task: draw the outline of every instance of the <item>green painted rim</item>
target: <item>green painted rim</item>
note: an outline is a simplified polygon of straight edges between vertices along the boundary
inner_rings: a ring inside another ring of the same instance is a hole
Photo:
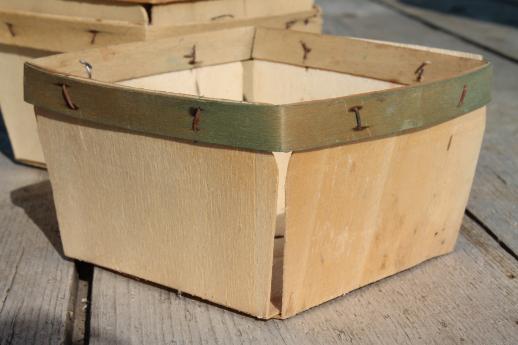
[[[216,100],[138,89],[60,74],[28,63],[25,66],[25,100],[35,106],[67,117],[101,126],[143,134],[258,151],[281,152],[300,151],[381,138],[419,130],[447,121],[482,107],[490,102],[492,69],[489,63],[460,75],[447,79],[386,90],[331,99],[284,105],[274,105]],[[360,128],[353,108],[361,106],[358,116],[361,123]]]

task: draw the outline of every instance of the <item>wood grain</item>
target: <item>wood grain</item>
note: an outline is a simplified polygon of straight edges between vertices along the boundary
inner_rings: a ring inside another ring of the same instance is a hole
[[[144,7],[137,4],[127,4],[114,2],[109,0],[87,1],[65,0],[0,0],[0,8],[4,11],[19,11],[31,14],[45,14],[78,18],[88,18],[101,21],[117,21],[145,25],[149,22],[148,16]]]
[[[151,10],[152,24],[157,26],[172,25],[184,25],[206,23],[216,23],[222,21],[231,21],[262,17],[268,17],[311,11],[313,4],[313,0],[285,0],[281,1],[275,0],[214,0],[210,1],[180,2],[172,3],[168,5],[153,6]]]
[[[515,319],[518,312],[517,279],[508,278],[518,273],[515,261],[501,250],[498,245],[473,222],[466,217],[456,251],[452,254],[431,260],[417,267],[363,288],[317,307],[288,320],[259,321],[176,293],[127,278],[102,269],[95,269],[92,300],[91,344],[139,344],[143,343],[166,344],[331,344],[444,344],[515,344],[518,340]]]
[[[18,160],[28,162],[43,162],[43,154],[37,133],[37,128],[33,108],[30,104],[23,102],[23,64],[28,60],[48,55],[49,52],[24,48],[12,47],[0,44],[0,104],[2,111],[5,124],[9,134],[9,138],[13,149],[15,158]]]
[[[62,121],[43,116],[38,118],[41,139],[53,186],[65,252],[69,256],[110,268],[185,291],[220,304],[265,318],[279,312],[270,306],[275,224],[277,199],[277,168],[273,155],[178,142]],[[170,79],[168,84],[176,84],[175,90],[190,92],[193,85],[195,90],[208,96],[218,95],[241,99],[243,78],[241,63],[206,68],[194,73],[187,71],[186,80]],[[216,87],[222,75],[226,76],[233,88]],[[132,81],[133,86],[153,87],[148,79]],[[71,200],[71,194],[82,195],[81,199]],[[161,85],[164,78],[154,79],[155,85]],[[92,203],[95,198],[104,201]]]
[[[70,322],[74,293],[75,275],[73,262],[63,259],[50,185],[44,172],[15,165],[1,154],[0,159],[0,331],[0,344],[41,344],[42,340],[54,344],[64,343],[70,336]]]
[[[483,65],[483,61],[463,56],[456,56],[438,51],[419,49],[412,47],[358,39],[340,36],[325,36],[274,29],[263,29],[257,31],[252,58],[328,70],[383,80],[401,84],[413,84],[417,83],[416,70],[424,61],[428,62],[422,81],[431,81],[443,79]],[[309,50],[305,55],[302,42]],[[380,63],[380,56],[383,56],[383,63]]]
[[[7,11],[0,8],[0,21],[11,24],[12,30],[0,30],[0,43],[15,46],[58,52],[79,50],[96,46],[103,46],[145,40],[146,31],[144,25],[111,20],[102,21],[81,17],[58,16],[42,13],[37,14],[19,11]]]
[[[286,219],[282,309],[281,317],[289,317],[303,310],[367,284],[406,269],[432,257],[450,252],[454,246],[472,183],[485,125],[485,108],[420,132],[327,149],[293,153],[289,164],[286,185]]]

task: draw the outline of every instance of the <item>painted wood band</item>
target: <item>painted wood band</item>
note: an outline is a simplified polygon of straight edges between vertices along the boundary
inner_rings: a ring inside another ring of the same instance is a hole
[[[307,150],[380,138],[423,129],[452,119],[484,106],[491,100],[490,90],[492,71],[490,63],[451,78],[392,89],[325,100],[284,105],[273,105],[217,100],[138,89],[61,74],[27,63],[25,67],[25,101],[62,116],[120,130],[126,130],[143,134],[260,151],[283,152]]]

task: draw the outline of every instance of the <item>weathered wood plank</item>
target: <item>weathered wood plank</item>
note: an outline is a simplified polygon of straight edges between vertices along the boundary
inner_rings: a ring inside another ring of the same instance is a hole
[[[439,27],[448,32],[463,38],[481,46],[494,51],[508,58],[518,61],[518,30],[515,26],[518,13],[518,6],[499,1],[475,1],[471,0],[443,1],[437,1],[430,2],[422,1],[378,0],[408,15],[431,25]],[[480,15],[473,18],[469,16],[470,7]]]
[[[518,173],[518,156],[516,152],[518,145],[518,121],[516,121],[516,109],[518,109],[518,99],[515,94],[518,87],[518,65],[506,59],[476,47],[450,35],[430,28],[385,7],[369,1],[351,0],[341,2],[334,0],[321,0],[317,2],[326,15],[324,31],[333,34],[346,34],[360,37],[424,45],[471,52],[484,55],[494,66],[493,99],[488,108],[488,118],[484,142],[468,208],[475,215],[486,225],[511,249],[518,253]]]
[[[0,159],[0,344],[61,344],[71,336],[70,308],[73,301],[72,289],[76,281],[73,263],[62,258],[57,223],[50,188],[45,172],[15,165],[1,154]]]
[[[431,260],[413,269],[358,290],[284,321],[272,320],[266,322],[247,317],[192,298],[179,296],[174,292],[131,279],[102,269],[95,269],[93,286],[91,332],[90,344],[279,344],[338,344],[351,343],[374,344],[512,344],[518,341],[515,319],[518,312],[518,280],[513,278],[518,272],[514,259],[507,254],[477,225],[466,218],[456,251],[452,254]]]

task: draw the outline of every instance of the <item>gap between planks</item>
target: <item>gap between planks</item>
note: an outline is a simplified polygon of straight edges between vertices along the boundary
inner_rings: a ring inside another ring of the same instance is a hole
[[[468,209],[465,210],[465,215],[476,223],[482,229],[495,241],[496,241],[501,248],[510,255],[516,260],[518,261],[518,255],[504,242],[479,218],[472,212]]]

